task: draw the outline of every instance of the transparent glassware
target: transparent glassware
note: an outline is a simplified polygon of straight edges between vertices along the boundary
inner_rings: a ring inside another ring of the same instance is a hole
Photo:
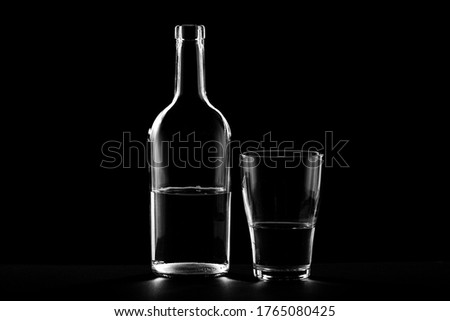
[[[293,151],[272,150],[268,151],[252,151],[241,154],[242,192],[252,245],[253,267],[254,276],[262,280],[298,280],[308,278],[310,274],[314,235],[316,225],[321,181],[322,155],[316,152],[308,151]]]
[[[181,25],[175,27],[176,51],[176,66],[175,89],[173,101],[158,115],[149,131],[149,138],[151,154],[150,170],[151,174],[151,235],[152,247],[151,260],[152,270],[155,274],[168,277],[188,275],[217,276],[225,274],[229,268],[230,199],[231,200],[229,167],[230,157],[228,149],[231,133],[228,123],[224,117],[208,100],[205,87],[204,48],[205,28],[201,25]]]

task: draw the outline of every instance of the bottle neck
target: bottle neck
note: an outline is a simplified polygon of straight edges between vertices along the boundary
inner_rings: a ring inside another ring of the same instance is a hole
[[[177,39],[176,58],[175,96],[176,99],[183,98],[188,98],[206,100],[204,68],[204,46],[203,39],[193,40],[185,40]]]

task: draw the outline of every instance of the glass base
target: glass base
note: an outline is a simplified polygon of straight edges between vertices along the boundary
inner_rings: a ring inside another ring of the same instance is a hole
[[[261,280],[265,281],[278,280],[284,280],[288,281],[293,280],[300,280],[307,279],[310,275],[310,265],[304,265],[293,267],[282,267],[266,266],[254,264],[253,270],[254,276]]]
[[[205,277],[217,277],[223,275],[227,273],[229,269],[229,265],[227,264],[204,263],[200,262],[191,262],[173,263],[155,262],[155,260],[152,264],[152,269],[153,273],[159,276],[168,277],[186,277],[190,276]]]

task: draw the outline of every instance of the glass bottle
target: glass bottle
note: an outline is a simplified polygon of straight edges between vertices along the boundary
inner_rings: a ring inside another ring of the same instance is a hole
[[[226,273],[229,268],[229,240],[230,218],[230,154],[227,148],[232,134],[225,118],[208,100],[205,89],[204,48],[205,28],[201,25],[181,25],[175,27],[176,49],[176,64],[175,91],[173,101],[158,115],[149,131],[149,138],[151,149],[151,212],[152,270],[155,274],[162,276],[191,275],[218,276]]]

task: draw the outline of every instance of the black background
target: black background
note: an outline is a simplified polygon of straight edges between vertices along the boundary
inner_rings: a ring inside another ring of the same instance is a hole
[[[176,24],[189,23],[205,24],[206,30],[206,85],[209,99],[226,117],[231,127],[233,140],[260,140],[267,131],[277,140],[295,140],[299,145],[308,140],[324,141],[325,131],[333,131],[335,140],[349,140],[342,153],[350,168],[333,167],[324,169],[322,197],[313,258],[315,262],[394,261],[448,260],[447,213],[439,205],[446,188],[440,185],[445,167],[444,145],[438,142],[444,135],[443,118],[437,111],[444,106],[436,97],[443,87],[440,81],[439,42],[434,42],[419,15],[409,15],[408,8],[322,8],[313,11],[288,8],[245,11],[240,7],[225,13],[219,6],[208,13],[191,16],[176,7],[174,14],[164,15],[158,10],[108,5],[94,8],[39,8],[43,13],[35,16],[33,8],[24,8],[7,29],[12,44],[7,46],[5,95],[3,149],[5,198],[0,227],[2,231],[1,263],[110,264],[150,264],[149,207],[149,176],[146,168],[137,168],[136,154],[131,160],[131,168],[103,169],[101,147],[108,139],[121,141],[123,132],[130,132],[132,139],[145,143],[148,129],[159,112],[170,103],[173,95],[175,44],[173,29]],[[240,192],[239,169],[233,168],[231,264],[251,262],[249,236]]]

